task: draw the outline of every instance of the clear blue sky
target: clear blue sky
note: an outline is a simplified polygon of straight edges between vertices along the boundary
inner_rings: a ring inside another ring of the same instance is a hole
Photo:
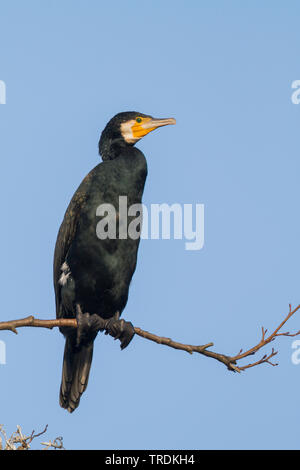
[[[137,144],[147,157],[149,170],[143,202],[205,204],[205,245],[201,251],[186,251],[181,240],[143,240],[124,318],[149,331],[195,345],[214,341],[214,350],[232,355],[258,342],[261,326],[274,329],[288,312],[288,304],[300,304],[299,141],[300,107],[291,102],[292,82],[300,78],[299,2],[267,1],[259,2],[179,0],[150,1],[29,1],[0,0],[0,77],[7,85],[7,104],[0,105],[1,225],[0,237],[1,279],[1,320],[13,319],[33,314],[43,318],[54,318],[54,295],[52,283],[52,260],[57,231],[70,198],[85,174],[98,163],[97,144],[101,130],[113,115],[123,110],[136,110],[159,117],[175,116],[178,125],[157,130]],[[263,365],[240,374],[229,373],[223,365],[206,358],[175,351],[137,337],[123,353],[116,342],[103,334],[97,337],[90,381],[78,410],[70,416],[58,403],[64,340],[58,330],[21,329],[18,336],[3,331],[0,338],[6,342],[7,365],[0,365],[1,389],[0,420],[11,433],[19,423],[25,431],[39,430],[49,423],[48,438],[63,435],[66,448],[226,449],[299,448],[300,368],[291,362],[293,338],[278,338],[278,367]],[[292,331],[300,330],[299,313],[286,328]]]

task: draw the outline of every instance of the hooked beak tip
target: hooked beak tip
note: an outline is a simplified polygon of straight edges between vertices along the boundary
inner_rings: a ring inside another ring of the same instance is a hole
[[[155,128],[168,125],[175,125],[176,123],[176,119],[172,118],[166,118],[162,119],[152,119],[149,124],[149,125],[153,125],[154,127]]]

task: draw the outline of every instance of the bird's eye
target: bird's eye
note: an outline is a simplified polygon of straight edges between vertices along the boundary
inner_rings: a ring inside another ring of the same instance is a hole
[[[138,117],[137,116],[136,121],[137,123],[141,123],[142,122],[142,118]]]

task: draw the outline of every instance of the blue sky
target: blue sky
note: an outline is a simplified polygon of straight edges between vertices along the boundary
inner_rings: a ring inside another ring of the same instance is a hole
[[[274,330],[288,312],[288,305],[300,304],[299,273],[299,170],[299,135],[300,107],[291,102],[292,82],[300,78],[298,2],[269,1],[259,2],[176,0],[162,2],[74,0],[33,1],[0,0],[0,80],[6,81],[7,103],[0,106],[1,224],[0,238],[1,320],[9,320],[33,314],[41,318],[54,318],[54,295],[52,283],[52,260],[57,231],[70,198],[87,172],[98,163],[97,144],[101,130],[115,113],[132,109],[158,117],[175,116],[178,125],[163,128],[144,138],[137,146],[146,154],[149,170],[143,203],[205,204],[205,245],[201,251],[186,251],[182,240],[142,240],[127,307],[122,315],[136,326],[192,345],[214,341],[214,350],[231,355],[258,342],[261,326]],[[62,435],[67,449],[179,449],[299,449],[300,367],[291,362],[293,338],[278,338],[278,367],[263,365],[239,374],[229,373],[224,366],[207,358],[175,351],[137,337],[122,353],[117,342],[102,334],[97,337],[90,381],[78,410],[70,416],[58,403],[64,340],[58,330],[24,329],[17,336],[5,331],[0,336],[6,344],[7,365],[1,365],[0,420],[11,433],[19,423],[26,432],[42,430],[47,423],[49,439]],[[291,331],[299,331],[299,313],[286,328]]]

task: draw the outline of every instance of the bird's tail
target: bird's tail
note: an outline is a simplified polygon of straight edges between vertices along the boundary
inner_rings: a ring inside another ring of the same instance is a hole
[[[78,406],[80,401],[80,397],[87,387],[90,369],[92,361],[93,351],[93,341],[90,342],[77,348],[73,339],[71,336],[67,336],[65,345],[62,374],[62,380],[60,390],[60,403],[61,407],[66,408],[71,414]]]

